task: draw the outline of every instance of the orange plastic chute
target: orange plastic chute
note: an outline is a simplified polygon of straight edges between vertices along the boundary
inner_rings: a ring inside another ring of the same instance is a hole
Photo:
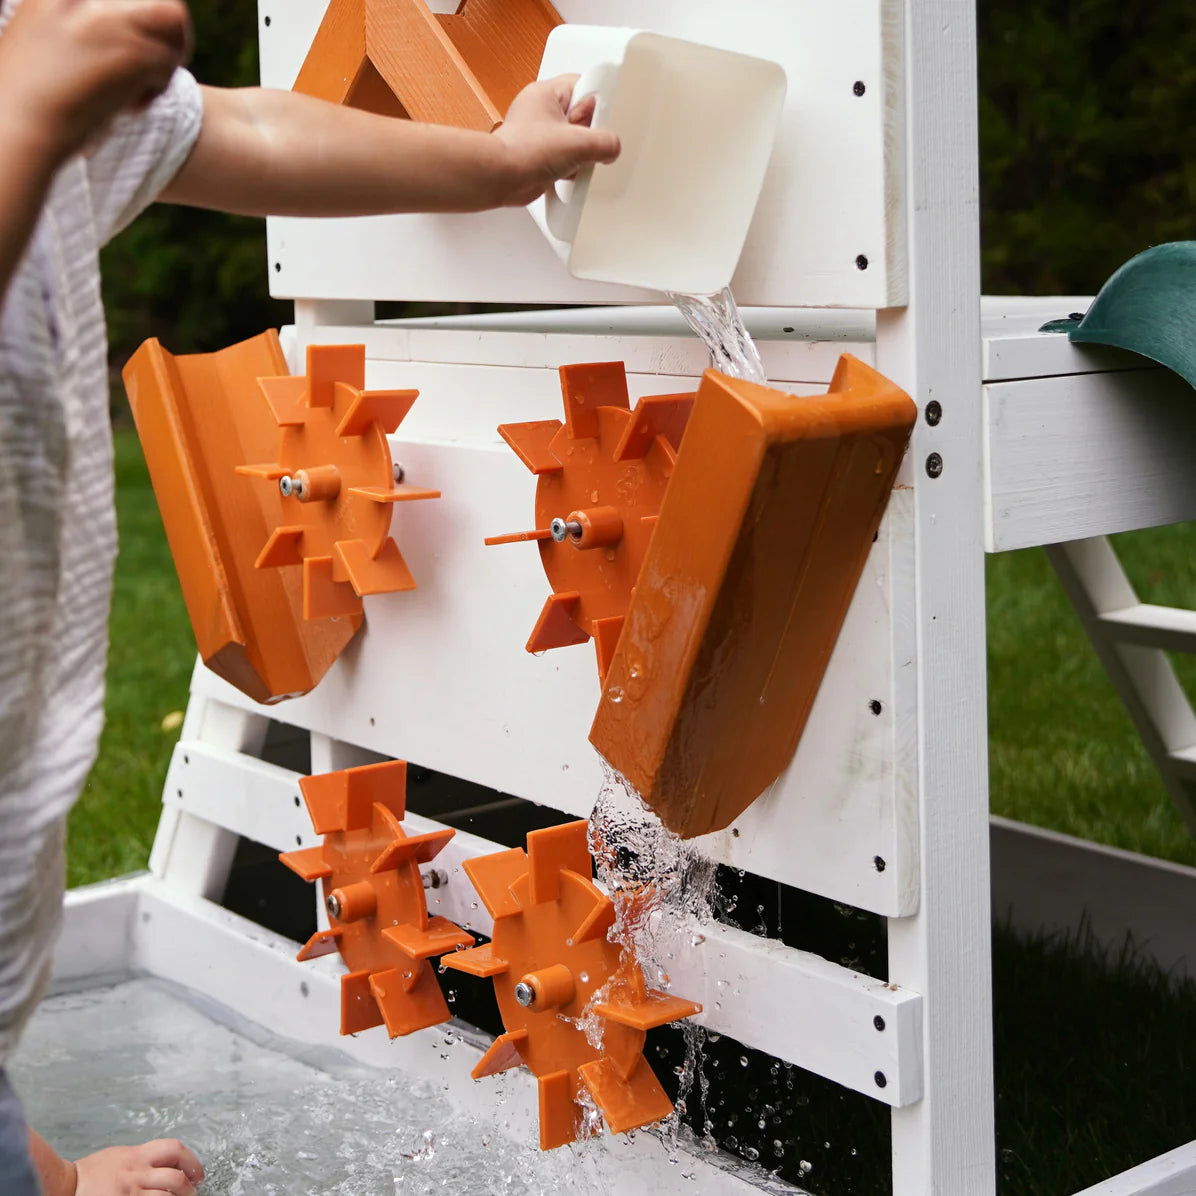
[[[489,132],[499,124],[516,94],[537,76],[549,32],[562,20],[549,0],[464,0],[454,14],[434,14],[424,0],[332,0],[293,87],[296,91],[390,116],[464,127]]]
[[[400,826],[405,812],[406,763],[390,761],[301,779],[300,784],[315,830],[324,837],[321,846],[282,854],[280,860],[307,881],[321,880],[331,927],[315,934],[298,954],[301,961],[338,951],[350,971],[342,977],[341,1034],[352,1034],[384,1023],[391,1038],[449,1020],[449,1012],[429,959],[474,943],[474,937],[445,918],[428,915],[419,863],[432,860],[454,834],[451,828],[411,837]]]
[[[200,655],[209,668],[258,702],[272,702],[309,691],[323,677],[360,626],[359,611],[340,621],[305,622],[301,578],[284,571],[257,571],[253,564],[264,544],[281,557],[297,554],[294,545],[271,534],[285,519],[276,476],[270,485],[239,474],[237,467],[275,455],[278,435],[274,412],[262,402],[257,380],[264,376],[283,379],[278,385],[300,393],[305,380],[290,378],[276,332],[271,331],[213,354],[174,356],[153,339],[144,343],[125,366],[124,381]]]
[[[527,852],[515,849],[467,861],[463,866],[495,921],[490,944],[444,956],[442,965],[493,981],[505,1029],[472,1072],[477,1079],[523,1064],[539,1079],[540,1149],[551,1149],[584,1137],[583,1102],[597,1107],[613,1133],[637,1128],[668,1116],[673,1106],[642,1054],[646,1031],[701,1011],[693,1002],[647,990],[641,970],[629,953],[606,936],[614,921],[614,904],[592,882],[585,820],[528,834]],[[592,1035],[583,1027],[592,1021]]]
[[[254,562],[260,570],[301,567],[303,612],[306,619],[351,619],[362,614],[362,596],[413,589],[416,583],[389,532],[393,503],[439,497],[439,492],[397,483],[387,435],[395,431],[417,398],[417,390],[373,391],[364,390],[365,350],[363,345],[309,345],[306,376],[261,377],[259,401],[276,421],[275,462],[243,464],[238,471],[282,496],[277,522],[260,546]]]
[[[560,370],[565,419],[499,426],[499,432],[537,479],[535,508],[536,530],[489,538],[488,545],[537,540],[543,566],[553,591],[546,601],[527,644],[529,653],[594,640],[601,677],[609,664],[671,474],[692,404],[694,395],[645,396],[632,411],[622,362],[568,365]]]
[[[827,395],[801,398],[708,371],[703,378],[667,494],[609,668],[589,739],[672,830],[687,838],[726,827],[779,776],[796,749],[890,494],[917,412],[910,397],[865,364],[845,354]]]

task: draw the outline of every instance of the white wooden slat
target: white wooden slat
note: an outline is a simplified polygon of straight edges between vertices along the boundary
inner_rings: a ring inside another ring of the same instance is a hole
[[[567,21],[644,28],[780,61],[788,73],[789,93],[773,161],[734,284],[739,301],[747,304],[878,308],[905,302],[905,261],[900,144],[902,110],[900,42],[886,35],[898,0],[839,0],[834,4],[741,0],[730,22],[719,6],[660,0],[559,0],[557,7]],[[270,283],[277,296],[336,299],[401,299],[521,302],[655,301],[653,294],[573,280],[525,211],[508,210],[483,215],[407,216],[321,221],[280,218],[268,221]],[[259,0],[261,73],[266,87],[291,87],[326,7],[326,0]]]
[[[166,978],[266,1029],[269,1033],[302,1044],[335,1048],[362,1064],[403,1072],[435,1086],[455,1109],[486,1123],[486,1130],[532,1146],[538,1139],[538,1101],[535,1080],[524,1068],[510,1072],[502,1081],[502,1112],[487,1120],[482,1111],[496,1107],[495,1080],[473,1081],[469,1074],[486,1044],[475,1034],[446,1048],[444,1026],[389,1040],[381,1028],[351,1037],[338,1036],[340,989],[335,957],[299,964],[294,958],[295,944],[201,899],[179,894],[152,878],[140,883],[133,966],[151,975]],[[679,1173],[653,1134],[604,1135],[588,1143],[571,1164],[578,1185],[632,1191],[651,1189],[667,1192]],[[800,1191],[725,1156],[703,1154],[689,1187],[701,1196],[757,1196],[761,1190],[779,1194]]]
[[[1101,629],[1117,642],[1152,647],[1167,651],[1188,653],[1196,651],[1196,611],[1141,603],[1123,609],[1103,612],[1098,619]]]
[[[673,991],[703,1005],[700,1024],[888,1104],[905,1106],[920,1097],[921,1004],[918,995],[803,952],[718,924],[658,927],[659,950],[668,963]],[[191,742],[178,745],[172,761],[166,803],[284,851],[316,842],[305,812],[294,806],[298,775],[249,757]],[[444,875],[444,884],[425,890],[430,911],[487,936],[493,924],[461,868],[465,860],[503,850],[503,846],[460,830],[424,872],[433,870]],[[403,824],[410,835],[441,829],[442,823],[410,813]],[[883,1089],[875,1082],[878,1071],[886,1078]],[[802,1010],[800,1018],[787,1015],[794,1008]]]
[[[1099,617],[1107,610],[1124,610],[1137,602],[1133,588],[1106,536],[1098,537],[1047,547],[1047,556],[1090,639],[1104,669],[1117,690],[1176,807],[1190,828],[1196,833],[1196,793],[1185,779],[1184,754],[1196,746],[1196,715],[1166,653],[1158,648],[1115,642],[1105,634]]]
[[[1076,1196],[1191,1196],[1196,1190],[1196,1142],[1192,1142],[1085,1190]]]
[[[989,897],[986,687],[982,477],[982,418],[975,391],[981,378],[980,347],[975,7],[971,0],[905,0],[907,204],[909,218],[910,306],[904,311],[878,314],[876,367],[912,395],[923,413],[932,400],[942,405],[941,421],[918,420],[909,456],[915,502],[916,602],[911,670],[918,686],[911,716],[917,751],[918,828],[921,841],[920,900],[916,917],[889,920],[889,979],[923,994],[924,1099],[892,1113],[893,1196],[990,1196],[995,1191]],[[933,452],[943,461],[939,476],[931,477],[925,465]]]
[[[1040,327],[1048,321],[1066,317],[1075,312],[1085,313],[1092,301],[1089,297],[1021,297],[987,296],[981,300],[983,350],[982,375],[985,381],[1003,381],[1073,374],[1087,374],[1117,370],[1150,368],[1151,363],[1137,355],[1098,345],[1072,344],[1064,334],[1039,332]]]
[[[1185,381],[1168,371],[1155,369],[991,384],[985,387],[983,405],[987,439],[984,484],[987,495],[987,550],[1002,551],[1196,519],[1196,396]]]
[[[685,334],[672,320],[657,321],[655,308],[618,309],[602,308],[562,312],[512,313],[501,322],[478,316],[475,321],[386,321],[364,326],[316,326],[311,330],[310,343],[364,343],[371,361],[404,362],[553,369],[570,362],[620,360],[632,375],[698,377],[710,364],[709,355],[695,336]],[[778,335],[757,341],[763,363],[773,384],[801,383],[826,390],[842,353],[850,353],[871,364],[875,356],[869,320],[799,320],[793,312],[769,318],[780,325]],[[556,315],[578,317],[559,327]],[[665,330],[658,334],[651,331],[659,322]]]
[[[63,925],[55,944],[52,983],[53,990],[67,990],[99,984],[128,975],[132,962],[138,895],[143,875],[110,880],[70,890],[65,896]]]

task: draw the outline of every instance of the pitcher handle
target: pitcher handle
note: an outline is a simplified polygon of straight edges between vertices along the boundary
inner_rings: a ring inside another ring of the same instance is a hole
[[[572,242],[577,231],[583,206],[589,189],[594,168],[592,164],[581,167],[566,196],[557,189],[562,184],[554,183],[545,193],[545,219],[550,233],[560,241]],[[594,63],[582,73],[575,86],[570,101],[570,110],[588,96],[595,96],[595,108],[591,123],[592,128],[604,127],[603,121],[608,112],[621,64],[612,62]]]

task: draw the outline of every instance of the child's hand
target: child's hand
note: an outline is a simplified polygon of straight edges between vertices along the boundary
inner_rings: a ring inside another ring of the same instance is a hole
[[[184,62],[190,50],[191,34],[188,10],[183,0],[23,0],[0,42],[0,121],[23,121],[28,142],[61,160],[80,149],[120,111],[148,102],[166,87],[175,69]]]
[[[203,1168],[194,1154],[178,1140],[159,1140],[135,1147],[112,1147],[83,1158],[75,1164],[78,1178],[74,1196],[150,1196],[155,1193],[170,1193],[174,1196],[196,1196],[196,1187],[204,1180]]]
[[[619,139],[613,132],[589,129],[588,124],[593,112],[593,101],[584,101],[570,112],[569,106],[576,76],[561,76],[531,84],[522,90],[511,104],[505,122],[493,135],[505,143],[513,167],[512,190],[508,203],[517,206],[529,203],[541,195],[558,180],[572,177],[584,164],[612,162],[620,152]]]

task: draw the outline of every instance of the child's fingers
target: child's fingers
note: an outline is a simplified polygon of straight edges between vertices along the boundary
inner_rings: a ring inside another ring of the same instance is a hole
[[[179,65],[191,51],[191,28],[189,11],[182,0],[103,0],[106,15],[109,19],[123,21],[144,37],[162,45],[175,59],[175,65]]]
[[[172,1168],[155,1168],[142,1173],[137,1180],[139,1192],[144,1196],[155,1193],[168,1193],[172,1196],[197,1196],[195,1187],[182,1171]]]
[[[596,106],[597,96],[589,95],[584,97],[568,111],[568,119],[570,123],[587,127],[592,121]]]
[[[175,1168],[184,1172],[188,1179],[195,1184],[203,1181],[204,1170],[199,1160],[192,1150],[178,1139],[160,1139],[148,1143],[141,1147],[150,1166],[157,1168]]]

